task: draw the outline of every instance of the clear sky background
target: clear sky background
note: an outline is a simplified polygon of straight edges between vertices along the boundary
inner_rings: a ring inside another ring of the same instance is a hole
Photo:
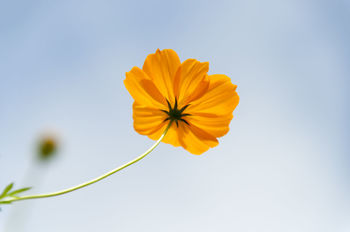
[[[144,160],[100,183],[62,197],[22,202],[2,207],[0,214],[0,232],[93,232],[100,231],[191,232],[195,231],[286,232],[350,232],[349,88],[350,84],[350,0],[315,0],[185,1],[15,1],[0,1],[0,187],[14,180],[18,187],[34,186],[30,193],[51,192],[85,181],[132,159],[147,149],[154,142],[134,132],[132,124],[132,99],[122,83],[126,73],[134,66],[141,67],[146,56],[157,49],[172,48],[178,53],[182,61],[189,58],[210,62],[210,74],[221,73],[230,76],[241,98],[228,134],[220,140],[219,146],[199,156],[195,156],[182,149],[163,144]],[[48,130],[59,137],[60,149],[56,158],[47,164],[40,164],[33,159],[37,138]]]

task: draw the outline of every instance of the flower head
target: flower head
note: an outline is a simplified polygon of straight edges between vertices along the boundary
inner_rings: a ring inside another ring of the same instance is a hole
[[[146,59],[142,69],[134,66],[131,71],[126,73],[125,86],[134,99],[133,110],[134,128],[139,134],[146,135],[151,139],[156,140],[160,137],[170,121],[172,124],[163,142],[177,146],[181,146],[193,154],[201,154],[210,148],[218,145],[217,137],[225,135],[229,130],[229,124],[233,116],[232,114],[239,101],[239,97],[236,92],[236,85],[232,84],[230,78],[225,75],[217,74],[208,76],[209,62],[200,62],[194,59],[189,59],[181,63],[179,58],[175,51],[167,49],[161,51],[158,49],[155,54],[150,54]]]
[[[42,137],[39,142],[38,147],[38,155],[41,160],[43,160],[43,161],[48,159],[55,155],[58,146],[56,136],[47,134],[47,135],[42,136]]]

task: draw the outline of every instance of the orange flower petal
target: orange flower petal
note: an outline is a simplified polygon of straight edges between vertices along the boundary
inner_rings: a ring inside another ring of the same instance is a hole
[[[232,84],[230,78],[225,75],[217,74],[209,76],[209,87],[207,91],[203,95],[197,99],[191,102],[189,107],[187,108],[186,113],[193,115],[202,114],[200,113],[218,115],[216,116],[222,115],[226,116],[232,114],[233,111],[238,104],[239,100],[239,97],[235,90],[237,86]]]
[[[216,137],[220,137],[225,135],[229,130],[229,125],[232,118],[232,113],[239,101],[239,97],[235,90],[236,86],[232,84],[230,78],[224,75],[213,75],[209,76],[210,83],[207,92],[195,101],[191,102],[187,112],[192,115],[186,120],[190,123],[198,127]]]
[[[177,147],[180,146],[181,146],[178,136],[178,128],[175,123],[173,123],[170,128],[166,136],[164,137],[163,142],[169,144],[170,144]]]
[[[155,108],[163,108],[167,104],[165,99],[154,84],[152,80],[148,77],[146,73],[139,68],[134,66],[131,71],[126,73],[126,78],[124,81],[125,86],[135,101],[145,106],[149,106]]]
[[[163,139],[162,142],[176,146],[176,147],[181,146],[178,135],[178,129],[175,123],[173,123],[169,129],[166,135]],[[163,123],[162,124],[161,128],[148,135],[149,138],[153,140],[158,140],[162,133],[163,133],[169,122],[169,121]]]
[[[158,88],[161,94],[173,104],[175,99],[173,89],[173,85],[175,74],[177,70],[181,64],[180,60],[176,52],[170,49],[166,49],[161,51],[158,49],[155,54],[152,54],[147,57],[144,63],[143,68],[144,72],[152,79],[154,83]]]
[[[221,137],[225,135],[229,130],[229,124],[233,117],[231,113],[225,116],[219,116],[212,114],[202,114],[198,113],[195,115],[191,115],[193,116],[188,117],[187,121],[191,124],[192,124],[198,127],[216,137]]]
[[[193,154],[198,155],[202,154],[210,148],[218,145],[218,142],[216,138],[197,127],[193,125],[189,126],[188,125],[181,122],[179,125],[178,132],[179,140],[182,146],[188,151]]]
[[[146,135],[152,134],[162,129],[162,128],[165,123],[162,122],[166,119],[166,114],[158,109],[148,107],[140,104],[135,101],[133,105],[133,110],[134,128],[137,132],[141,134]]]
[[[204,62],[202,63],[194,59],[189,59],[182,63],[178,71],[175,76],[174,83],[174,91],[177,98],[180,106],[184,106],[190,101],[202,94],[207,90],[208,86],[208,81],[204,78],[208,78],[206,75],[209,69],[209,62]]]

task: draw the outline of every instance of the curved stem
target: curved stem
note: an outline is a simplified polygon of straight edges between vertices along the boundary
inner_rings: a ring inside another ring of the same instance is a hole
[[[55,192],[46,194],[32,195],[19,197],[9,200],[11,202],[23,200],[42,198],[46,198],[51,197],[62,195],[82,188],[97,182],[133,164],[144,158],[156,148],[165,136],[169,129],[172,123],[172,121],[171,121],[163,133],[157,141],[145,152],[138,157],[121,166],[114,169],[96,178],[89,181],[70,188]]]

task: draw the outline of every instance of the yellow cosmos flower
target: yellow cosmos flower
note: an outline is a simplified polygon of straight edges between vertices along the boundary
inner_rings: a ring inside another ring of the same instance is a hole
[[[125,86],[134,99],[133,110],[134,128],[140,134],[145,135],[154,140],[158,140],[170,122],[172,122],[167,134],[164,138],[163,142],[176,146],[181,146],[193,154],[201,154],[210,148],[218,145],[217,138],[226,134],[229,130],[229,124],[233,116],[232,114],[239,101],[239,97],[236,91],[236,85],[232,84],[230,78],[223,74],[208,75],[209,66],[209,62],[200,62],[194,59],[189,59],[181,63],[179,58],[175,51],[167,49],[161,51],[158,49],[155,54],[150,54],[146,59],[142,69],[134,66],[131,71],[126,73]]]

